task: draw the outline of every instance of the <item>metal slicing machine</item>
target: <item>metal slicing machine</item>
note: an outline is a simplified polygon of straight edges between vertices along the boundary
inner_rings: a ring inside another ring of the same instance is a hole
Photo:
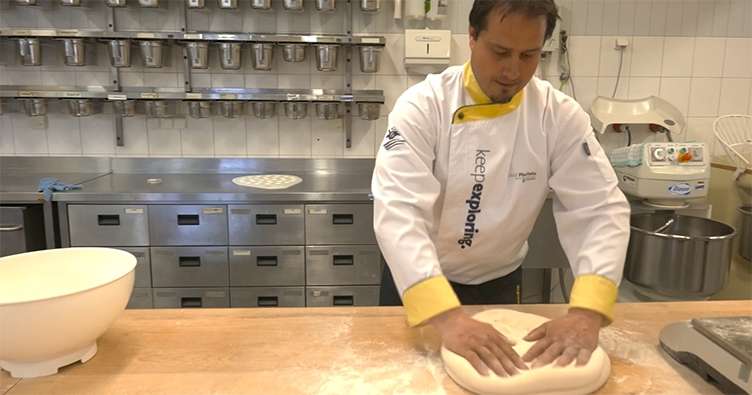
[[[594,130],[599,133],[601,142],[619,179],[619,186],[625,193],[643,200],[645,204],[655,207],[673,209],[687,207],[689,200],[706,198],[710,174],[709,152],[703,142],[686,143],[674,142],[672,136],[680,133],[686,124],[680,112],[665,100],[652,96],[646,99],[634,100],[622,100],[599,97],[594,101],[590,111]],[[624,144],[623,134],[627,135],[625,147]]]
[[[705,318],[679,322],[669,325],[662,330],[659,336],[661,347],[672,357],[693,370],[706,380],[716,385],[725,394],[752,394],[752,382],[750,377],[752,372],[752,316],[736,317]]]

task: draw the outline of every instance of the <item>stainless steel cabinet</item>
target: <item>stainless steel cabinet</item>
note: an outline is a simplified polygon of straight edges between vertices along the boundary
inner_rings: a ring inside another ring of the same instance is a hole
[[[144,205],[69,205],[68,214],[71,246],[149,246],[148,208]]]
[[[305,286],[305,256],[303,247],[230,247],[230,285],[235,286]]]
[[[230,287],[230,303],[231,307],[305,307],[305,287]]]
[[[221,205],[150,205],[149,210],[149,227],[152,245],[162,246],[181,245],[227,245],[227,218],[226,207]]]
[[[303,245],[305,241],[304,230],[305,232],[303,205],[232,205],[228,207],[229,213],[228,221],[229,221],[230,244],[242,246],[255,245]]]
[[[365,246],[310,246],[306,248],[306,277],[308,285],[376,285],[380,283],[381,271],[382,266],[380,253],[378,247],[373,245]]]
[[[117,249],[126,251],[134,255],[138,261],[135,270],[135,280],[134,287],[139,288],[148,288],[152,287],[151,266],[149,248],[143,247],[125,247]]]
[[[306,287],[306,306],[311,307],[346,306],[377,306],[379,301],[379,286],[324,286],[320,287]]]
[[[154,287],[211,287],[228,285],[228,259],[226,247],[151,247],[151,254],[153,282]]]
[[[373,228],[373,206],[369,204],[325,204],[321,205],[306,205],[306,244],[313,245],[342,244],[376,244]]]
[[[229,288],[160,288],[154,290],[154,308],[225,308],[229,307]]]
[[[134,288],[129,301],[126,308],[131,309],[151,309],[153,306],[153,294],[151,288]]]
[[[45,245],[44,218],[41,204],[36,206],[0,207],[0,256],[14,255],[20,253],[44,249]]]

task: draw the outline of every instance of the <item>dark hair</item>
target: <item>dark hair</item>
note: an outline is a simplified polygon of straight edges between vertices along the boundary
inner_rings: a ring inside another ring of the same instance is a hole
[[[488,16],[494,9],[500,9],[505,13],[522,13],[530,17],[546,16],[546,24],[545,40],[548,40],[553,34],[557,21],[560,17],[558,12],[558,8],[553,0],[475,0],[469,16],[469,24],[475,31],[476,36],[487,27]]]

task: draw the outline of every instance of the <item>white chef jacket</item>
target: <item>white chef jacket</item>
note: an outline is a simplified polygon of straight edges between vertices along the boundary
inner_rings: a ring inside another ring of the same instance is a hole
[[[629,204],[617,186],[617,178],[593,132],[588,115],[576,101],[555,89],[548,82],[534,78],[507,103],[492,103],[477,82],[468,63],[428,77],[402,94],[389,115],[387,132],[378,153],[372,183],[374,202],[374,227],[379,245],[392,273],[406,310],[409,325],[417,325],[460,304],[448,280],[465,284],[478,284],[506,275],[519,267],[527,251],[527,240],[550,189],[554,192],[554,214],[561,243],[576,277],[570,299],[570,305],[599,312],[610,320],[623,270],[629,235]]]

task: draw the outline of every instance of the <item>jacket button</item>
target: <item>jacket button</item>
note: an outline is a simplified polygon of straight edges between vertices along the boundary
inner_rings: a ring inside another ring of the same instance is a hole
[[[458,118],[461,120],[465,118],[463,117],[465,117],[463,112],[459,112],[461,113],[458,113]]]

